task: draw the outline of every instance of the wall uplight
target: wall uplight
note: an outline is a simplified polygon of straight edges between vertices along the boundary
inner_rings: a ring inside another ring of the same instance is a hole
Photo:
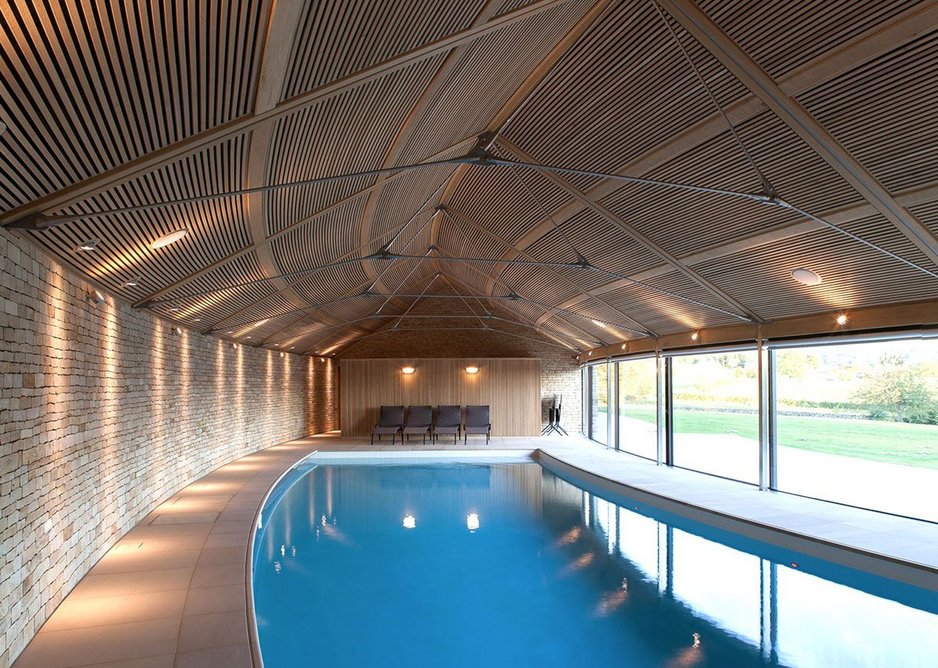
[[[467,366],[464,371],[468,374],[477,374],[479,371],[479,367],[475,366]]]
[[[105,299],[104,295],[100,291],[94,290],[85,294],[85,300],[89,305],[97,306],[104,303]]]
[[[691,336],[691,340],[695,342],[698,341],[700,336],[698,331],[694,331]]]
[[[167,234],[157,239],[150,244],[151,250],[156,250],[162,248],[178,241],[185,237],[189,231],[183,228]]]
[[[411,366],[406,366],[401,369],[401,370],[403,374],[410,375],[415,373],[415,368]]]
[[[403,527],[407,529],[413,529],[416,527],[416,523],[415,516],[408,514],[403,517]]]
[[[844,326],[848,322],[848,318],[846,314],[841,314],[836,317],[836,322],[838,326]]]
[[[622,351],[626,351],[627,349],[627,343],[622,343],[621,345],[621,349]]]

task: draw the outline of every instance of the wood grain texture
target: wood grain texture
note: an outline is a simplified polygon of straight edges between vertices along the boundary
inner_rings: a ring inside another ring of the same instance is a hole
[[[493,436],[535,436],[539,434],[541,423],[540,389],[541,377],[540,360],[503,358],[493,359],[346,359],[341,361],[341,423],[344,436],[364,436],[370,434],[381,405],[490,405]],[[465,367],[470,365],[479,366],[479,373],[472,375],[466,374]],[[400,369],[408,364],[417,370],[411,375],[404,375]]]

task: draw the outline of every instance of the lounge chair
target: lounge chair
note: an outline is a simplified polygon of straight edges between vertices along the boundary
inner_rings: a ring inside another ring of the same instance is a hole
[[[491,432],[490,413],[489,406],[466,406],[464,443],[467,443],[469,434],[484,434],[486,437],[486,444],[489,443]]]
[[[374,440],[374,436],[377,435],[380,442],[382,435],[392,434],[392,446],[396,441],[396,434],[403,429],[404,417],[404,406],[380,406],[379,421],[375,426],[371,434],[371,443],[373,446]]]
[[[402,431],[402,440],[406,439],[410,434],[418,434],[422,435],[424,445],[426,442],[426,438],[430,431],[432,424],[432,410],[431,406],[410,406],[408,413],[407,418]]]
[[[436,422],[433,428],[433,441],[435,442],[439,434],[454,434],[454,445],[458,440],[458,438],[461,434],[461,406],[446,406],[440,405],[437,410],[437,415]]]

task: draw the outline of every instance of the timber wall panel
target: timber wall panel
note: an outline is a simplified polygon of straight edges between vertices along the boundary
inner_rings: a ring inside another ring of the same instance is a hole
[[[490,405],[494,436],[537,436],[541,431],[541,362],[537,359],[487,358],[452,359],[345,359],[341,361],[341,421],[344,436],[367,436],[376,422],[381,405]],[[417,369],[413,375],[403,375],[401,368],[410,365]],[[470,375],[465,372],[465,366],[479,366],[478,374]]]

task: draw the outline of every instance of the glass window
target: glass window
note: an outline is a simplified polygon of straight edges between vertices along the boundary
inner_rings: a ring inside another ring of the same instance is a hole
[[[938,521],[938,360],[938,340],[911,339],[886,342],[848,344],[776,350],[777,430],[777,486],[780,490],[873,509]]]
[[[757,353],[753,351],[680,356],[672,359],[674,465],[757,484],[759,470]]]
[[[608,446],[608,364],[604,363],[593,365],[588,367],[590,409],[589,432],[589,437],[603,444]]]
[[[618,449],[652,459],[657,459],[657,375],[655,358],[649,358],[618,362],[618,385],[619,399],[618,403],[619,435]]]

